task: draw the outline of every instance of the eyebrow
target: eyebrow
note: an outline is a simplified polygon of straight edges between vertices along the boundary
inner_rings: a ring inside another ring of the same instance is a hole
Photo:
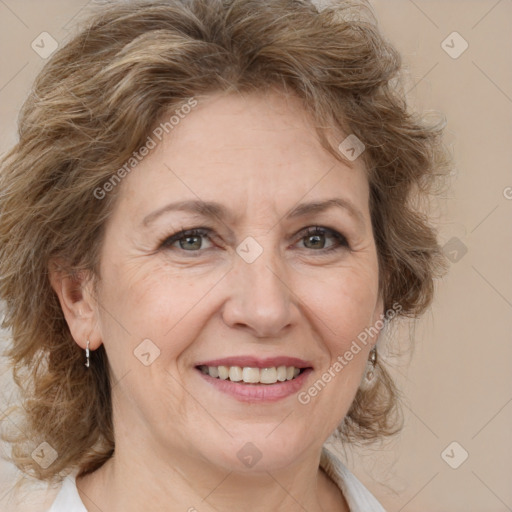
[[[174,211],[183,211],[193,213],[208,218],[215,218],[223,220],[231,219],[234,217],[233,213],[220,203],[211,201],[193,200],[185,200],[168,204],[156,210],[148,215],[143,219],[142,223],[145,227],[154,222],[157,218],[166,213]],[[325,200],[300,204],[285,216],[290,219],[308,215],[314,213],[320,213],[334,207],[340,208],[346,211],[364,227],[365,223],[363,214],[353,203],[346,199],[342,198],[333,198]]]

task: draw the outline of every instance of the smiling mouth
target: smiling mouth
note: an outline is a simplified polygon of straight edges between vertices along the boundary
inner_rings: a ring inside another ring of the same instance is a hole
[[[203,373],[213,378],[244,384],[268,384],[268,385],[294,380],[308,368],[299,368],[292,366],[283,366],[263,368],[251,367],[229,366],[211,366],[201,365],[196,367]]]

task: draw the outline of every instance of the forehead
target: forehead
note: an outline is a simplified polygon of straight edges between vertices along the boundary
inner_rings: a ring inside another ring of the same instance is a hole
[[[314,123],[297,97],[277,92],[263,94],[215,94],[199,100],[197,106],[179,120],[150,153],[123,181],[119,207],[127,210],[126,214],[139,217],[171,201],[196,200],[223,202],[232,210],[245,210],[252,204],[260,210],[282,211],[280,205],[287,210],[302,200],[316,201],[337,195],[358,204],[362,209],[368,199],[368,186],[365,169],[361,161],[354,161],[351,168],[336,159],[321,146],[316,134]],[[334,142],[343,140],[343,134],[330,133]]]

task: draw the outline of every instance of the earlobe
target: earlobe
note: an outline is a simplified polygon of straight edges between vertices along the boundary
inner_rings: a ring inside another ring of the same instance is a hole
[[[84,350],[89,339],[91,350],[97,349],[102,342],[97,329],[98,322],[96,302],[93,298],[92,289],[92,280],[89,275],[82,272],[75,274],[68,271],[64,265],[59,261],[52,261],[49,266],[49,277],[51,285],[58,297],[61,308],[71,333],[75,341]]]

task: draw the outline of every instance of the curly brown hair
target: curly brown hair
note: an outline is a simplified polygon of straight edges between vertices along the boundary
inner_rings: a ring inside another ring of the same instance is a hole
[[[70,275],[89,270],[99,279],[99,258],[106,223],[120,187],[98,200],[94,194],[145,142],[151,129],[166,114],[192,97],[200,98],[219,91],[266,91],[276,86],[296,94],[317,123],[316,132],[324,148],[344,163],[351,164],[327,138],[327,128],[334,126],[346,134],[354,134],[366,145],[362,158],[368,173],[371,218],[378,253],[380,290],[386,311],[397,302],[401,307],[400,316],[418,317],[432,302],[435,278],[443,274],[446,264],[432,226],[411,200],[431,194],[438,177],[446,173],[450,159],[442,139],[443,121],[429,124],[423,116],[409,112],[400,84],[401,56],[381,34],[369,5],[363,1],[342,1],[321,10],[308,0],[137,0],[111,3],[88,21],[82,31],[53,55],[38,76],[19,116],[19,141],[3,160],[0,169],[0,298],[6,302],[3,327],[11,330],[12,340],[8,351],[15,379],[23,393],[23,434],[11,439],[13,460],[20,469],[41,479],[55,479],[73,467],[86,474],[100,467],[114,452],[109,364],[103,347],[91,353],[91,368],[84,369],[83,353],[73,339],[49,278],[49,264],[60,260]],[[376,385],[360,390],[338,431],[343,440],[371,440],[397,432],[397,391],[381,360]],[[29,455],[42,439],[59,452],[58,460],[44,470]]]

